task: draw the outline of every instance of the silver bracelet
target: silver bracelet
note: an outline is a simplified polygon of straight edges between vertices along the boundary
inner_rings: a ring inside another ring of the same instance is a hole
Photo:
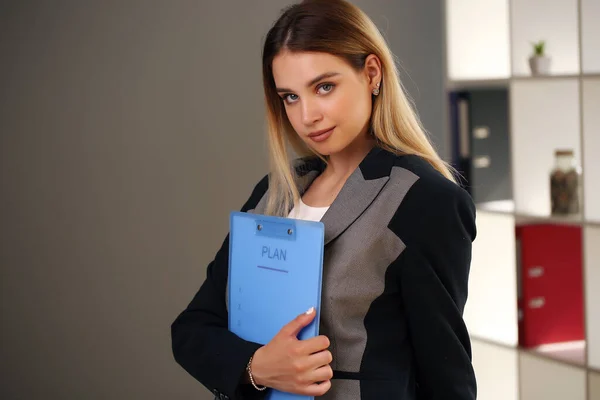
[[[250,379],[251,383],[256,390],[263,391],[267,389],[267,387],[266,386],[258,387],[255,382],[253,377],[251,369],[251,365],[253,358],[253,356],[251,356],[246,368],[247,371]]]

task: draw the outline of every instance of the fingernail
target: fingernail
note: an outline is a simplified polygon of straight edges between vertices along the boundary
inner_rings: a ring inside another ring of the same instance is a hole
[[[308,309],[305,314],[308,315],[312,314],[314,310],[314,307],[312,307]]]

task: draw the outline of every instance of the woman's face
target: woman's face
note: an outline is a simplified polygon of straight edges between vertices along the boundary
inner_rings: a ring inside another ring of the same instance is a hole
[[[288,119],[298,135],[306,144],[322,155],[331,155],[342,151],[359,140],[368,140],[368,130],[372,108],[372,91],[381,80],[380,62],[376,56],[370,55],[367,59],[364,71],[357,72],[344,60],[330,54],[309,52],[293,53],[284,51],[273,59],[273,76],[278,93],[283,100]]]

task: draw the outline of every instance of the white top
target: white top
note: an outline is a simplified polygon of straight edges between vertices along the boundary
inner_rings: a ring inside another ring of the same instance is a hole
[[[315,221],[320,221],[321,219],[329,208],[329,206],[325,207],[313,207],[307,205],[300,199],[299,205],[291,210],[288,217],[290,218],[306,220]]]

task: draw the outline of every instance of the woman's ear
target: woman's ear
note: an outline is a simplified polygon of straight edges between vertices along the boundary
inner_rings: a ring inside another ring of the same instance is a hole
[[[382,83],[382,75],[381,62],[379,58],[374,54],[370,54],[365,60],[365,64],[364,71],[367,77],[367,81],[369,86],[369,90],[372,91],[378,89]]]

